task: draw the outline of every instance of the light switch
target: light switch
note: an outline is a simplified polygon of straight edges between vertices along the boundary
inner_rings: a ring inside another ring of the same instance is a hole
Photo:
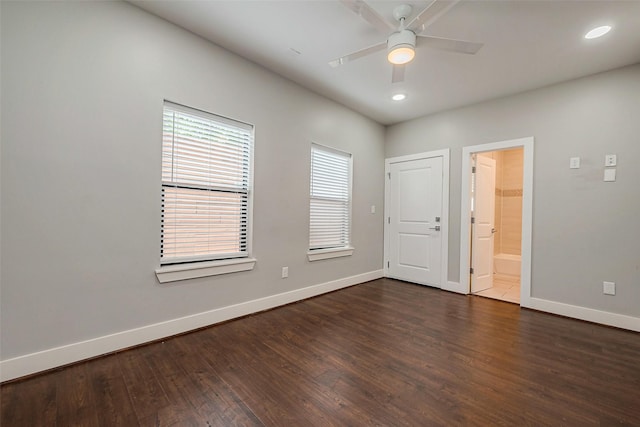
[[[608,168],[604,170],[604,181],[607,182],[615,182],[616,180],[616,169],[614,168]]]
[[[617,164],[617,156],[614,154],[609,154],[605,156],[605,167],[609,167],[616,166]]]
[[[615,282],[605,282],[607,281],[603,282],[603,293],[606,295],[615,295]]]
[[[376,212],[376,207],[375,205],[371,205],[370,212],[371,214],[375,214]]]
[[[576,169],[580,168],[580,157],[574,157],[570,158],[570,166],[568,166],[572,169]]]

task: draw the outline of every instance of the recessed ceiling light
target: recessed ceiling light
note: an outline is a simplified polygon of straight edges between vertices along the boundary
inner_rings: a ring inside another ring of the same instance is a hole
[[[405,99],[406,99],[406,94],[402,93],[397,93],[399,94],[395,94],[392,96],[392,100],[397,101],[401,101]]]
[[[611,26],[606,25],[608,26],[601,26],[593,29],[588,32],[584,37],[587,39],[592,39],[600,37],[606,34],[611,30]]]

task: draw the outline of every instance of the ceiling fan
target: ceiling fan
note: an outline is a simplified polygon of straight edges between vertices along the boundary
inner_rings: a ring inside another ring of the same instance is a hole
[[[387,40],[344,56],[329,62],[330,66],[335,67],[385,49],[389,52],[387,58],[393,66],[392,83],[404,81],[405,64],[414,59],[416,47],[427,46],[437,49],[466,54],[476,54],[484,44],[473,42],[429,36],[422,34],[427,28],[459,2],[461,0],[432,0],[427,7],[408,23],[407,22],[413,10],[412,6],[406,4],[397,6],[392,13],[398,24],[391,24],[363,0],[340,0],[344,5],[382,32],[388,35]]]

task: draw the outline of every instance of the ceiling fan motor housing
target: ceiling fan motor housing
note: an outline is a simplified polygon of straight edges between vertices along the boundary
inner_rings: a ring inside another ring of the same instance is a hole
[[[401,47],[408,47],[414,49],[416,42],[416,37],[415,33],[406,29],[405,29],[392,33],[389,37],[387,42],[388,52]]]

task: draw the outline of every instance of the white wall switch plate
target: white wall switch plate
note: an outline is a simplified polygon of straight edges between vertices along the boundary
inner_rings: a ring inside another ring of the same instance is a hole
[[[603,293],[606,295],[615,295],[615,282],[605,282],[607,281],[603,282]]]
[[[375,214],[376,212],[376,207],[375,205],[371,205],[370,212],[371,214]]]
[[[288,276],[288,267],[282,267],[282,278],[287,278]]]
[[[616,166],[617,162],[617,156],[614,154],[609,154],[605,156],[605,166],[608,167]]]
[[[609,168],[604,170],[604,181],[607,182],[615,182],[616,180],[616,169],[614,168]]]
[[[580,157],[571,157],[570,160],[570,166],[568,166],[572,169],[576,169],[580,168]]]

